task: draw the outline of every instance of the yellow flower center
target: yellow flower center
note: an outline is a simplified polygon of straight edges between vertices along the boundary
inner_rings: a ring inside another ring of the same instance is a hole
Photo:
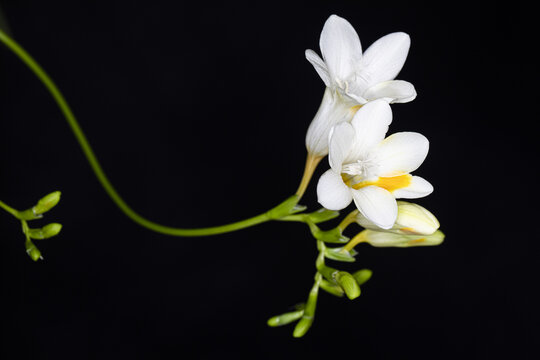
[[[353,176],[348,174],[342,173],[341,175],[343,180],[345,184],[352,188],[357,190],[364,187],[372,185],[380,187],[392,192],[398,189],[405,188],[411,184],[412,175],[408,174],[401,175],[392,177],[380,177],[375,180],[367,180],[357,181],[359,176]]]

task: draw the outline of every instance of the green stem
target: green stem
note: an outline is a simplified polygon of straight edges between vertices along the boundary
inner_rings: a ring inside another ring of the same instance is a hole
[[[4,210],[12,215],[17,218],[18,218],[18,211],[12,208],[6,204],[4,202],[0,201],[0,208],[4,209]]]
[[[188,229],[176,228],[162,225],[151,221],[141,216],[128,206],[115,189],[105,174],[88,141],[63,95],[53,81],[36,61],[15,41],[0,29],[0,41],[24,62],[28,67],[40,80],[50,93],[56,102],[68,123],[92,169],[101,185],[112,200],[125,215],[138,224],[146,228],[159,233],[175,236],[181,236],[188,237],[214,235],[233,231],[256,225],[274,219],[265,213],[256,216],[245,220],[225,225],[206,228]],[[5,210],[13,214],[4,204],[0,203]]]

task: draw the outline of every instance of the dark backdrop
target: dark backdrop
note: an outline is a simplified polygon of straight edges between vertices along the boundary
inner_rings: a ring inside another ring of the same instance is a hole
[[[64,193],[60,205],[45,218],[65,224],[60,237],[38,243],[46,260],[35,264],[25,255],[20,225],[5,213],[0,214],[3,359],[159,359],[163,358],[212,359],[245,353],[254,358],[342,358],[346,355],[364,359],[494,359],[498,354],[518,359],[532,358],[528,287],[532,264],[527,258],[530,240],[537,236],[531,214],[538,172],[532,160],[536,148],[532,117],[523,109],[538,96],[524,86],[532,80],[533,46],[526,38],[532,28],[525,8],[493,6],[493,2],[473,8],[454,3],[417,6],[349,1],[333,2],[190,2],[2,0],[1,5],[15,38],[43,65],[64,92],[109,177],[129,204],[143,215],[161,223],[183,227],[210,226],[245,218],[269,209],[296,190],[305,160],[304,134],[321,100],[324,85],[303,55],[306,47],[318,51],[319,35],[325,20],[333,12],[348,19],[358,31],[364,48],[380,37],[395,30],[410,33],[413,45],[399,78],[414,83],[419,95],[413,103],[393,105],[394,121],[389,131],[419,131],[431,139],[430,155],[417,173],[435,185],[435,193],[417,202],[436,213],[448,238],[440,247],[400,249],[359,248],[358,262],[344,269],[371,268],[375,272],[360,298],[352,302],[321,293],[315,325],[304,339],[292,339],[292,326],[275,329],[266,327],[267,318],[305,300],[313,279],[316,245],[303,224],[273,223],[215,237],[188,239],[163,236],[138,227],[120,212],[101,189],[54,102],[34,76],[5,48],[0,49],[0,199],[15,207],[24,208],[46,193],[58,189]],[[314,181],[302,203],[317,208]],[[329,167],[324,160],[316,175]]]

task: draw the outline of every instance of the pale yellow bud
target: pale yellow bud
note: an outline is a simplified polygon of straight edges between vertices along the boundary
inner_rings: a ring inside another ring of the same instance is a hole
[[[382,231],[364,230],[364,237],[366,242],[375,247],[402,247],[425,246],[433,246],[441,244],[443,241],[445,236],[439,229],[432,234],[428,235],[407,235]]]
[[[440,226],[439,222],[433,214],[423,207],[419,205],[403,201],[397,201],[398,207],[398,213],[396,221],[392,228],[385,230],[378,227],[366,218],[360,213],[356,216],[356,222],[365,228],[373,230],[391,232],[391,233],[411,235],[429,235],[434,233]]]

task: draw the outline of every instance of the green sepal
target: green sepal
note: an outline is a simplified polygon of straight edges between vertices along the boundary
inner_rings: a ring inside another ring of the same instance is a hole
[[[280,219],[288,215],[294,214],[306,210],[306,206],[298,205],[299,197],[298,195],[293,195],[280,204],[275,207],[267,212],[267,216],[271,219],[276,220]]]
[[[372,270],[368,269],[361,269],[352,274],[356,281],[360,286],[367,282],[372,276]]]
[[[268,318],[267,325],[273,327],[274,327],[286,325],[299,319],[303,316],[304,312],[303,308],[302,310],[298,310],[293,312],[290,312],[275,316],[269,319]]]
[[[327,292],[335,296],[339,297],[343,297],[344,293],[343,289],[339,286],[328,281],[324,279],[320,282],[320,287]]]
[[[350,239],[342,234],[342,231],[337,227],[330,230],[325,231],[321,230],[313,224],[314,225],[310,225],[310,229],[313,236],[317,239],[327,243],[339,243],[343,244],[348,242]]]
[[[352,300],[360,296],[361,292],[360,288],[358,284],[353,276],[347,272],[339,271],[335,276],[335,280],[342,288],[349,299]]]
[[[344,248],[340,247],[338,248],[325,248],[325,257],[326,257],[333,260],[345,262],[355,262],[356,259],[354,258],[355,252],[353,253],[342,249]]]
[[[21,220],[32,220],[39,219],[43,217],[44,216],[40,214],[36,214],[34,210],[34,207],[32,207],[32,208],[21,211],[18,212],[17,218]]]
[[[58,235],[62,228],[62,225],[58,223],[52,223],[47,225],[42,228],[34,229],[29,229],[28,234],[29,237],[33,239],[42,240],[40,239],[45,239]]]
[[[28,254],[33,261],[37,261],[41,259],[42,259],[41,253],[39,249],[29,240],[28,240],[25,242],[25,246],[27,254]]]
[[[335,218],[339,216],[340,213],[337,211],[330,210],[323,208],[320,209],[314,212],[305,215],[309,218],[310,222],[317,223],[325,222]]]
[[[332,283],[337,284],[335,277],[335,275],[340,271],[336,269],[328,266],[324,264],[320,264],[317,268],[318,272],[328,281]]]

